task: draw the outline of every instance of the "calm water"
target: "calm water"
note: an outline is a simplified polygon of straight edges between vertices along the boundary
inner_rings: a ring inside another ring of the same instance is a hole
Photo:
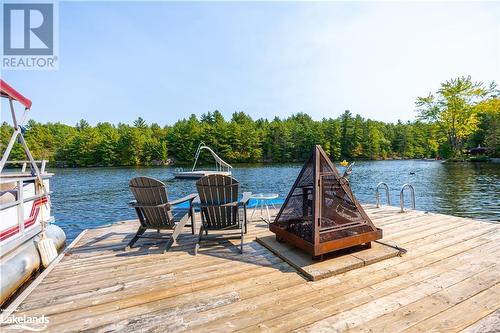
[[[355,194],[361,202],[374,203],[374,188],[378,182],[385,181],[391,189],[391,204],[399,206],[399,190],[404,183],[411,183],[415,188],[417,209],[479,219],[500,221],[500,164],[484,163],[446,163],[422,161],[369,161],[356,163],[350,180]],[[126,206],[132,198],[127,186],[130,179],[137,176],[147,176],[159,179],[167,183],[170,198],[177,198],[195,192],[195,181],[173,179],[174,168],[101,168],[57,169],[53,170],[56,174],[51,181],[53,210],[57,223],[65,230],[69,240],[73,239],[81,230],[136,217],[134,211]],[[232,175],[241,182],[243,191],[262,192],[276,192],[282,199],[286,196],[300,170],[301,165],[287,165],[257,166],[236,166]]]

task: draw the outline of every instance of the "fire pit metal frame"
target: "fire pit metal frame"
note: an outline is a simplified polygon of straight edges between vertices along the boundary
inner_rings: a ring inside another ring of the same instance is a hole
[[[375,227],[370,219],[355,197],[346,178],[342,177],[321,147],[317,144],[313,150],[311,156],[304,165],[274,221],[269,226],[270,231],[274,232],[279,241],[285,241],[309,253],[314,257],[327,253],[363,244],[370,246],[370,242],[382,238],[382,230]],[[288,222],[281,219],[292,197],[297,196],[296,192],[297,188],[302,188],[302,222],[298,223],[305,223],[311,219],[307,216],[310,208],[307,203],[312,189],[312,233],[311,242],[297,234],[283,228]],[[338,204],[337,209],[343,204],[347,206],[348,212],[357,214],[348,222],[348,218],[344,218],[344,223],[335,224],[335,218],[329,219],[334,225],[322,228],[322,212],[332,215],[339,212],[327,211],[328,207],[321,207],[327,195],[333,206],[335,199]],[[303,179],[305,171],[311,168],[311,162],[313,167],[312,186],[305,187],[300,183]],[[321,240],[320,235],[331,236],[335,239],[327,240]],[[339,232],[343,232],[344,236],[336,237]]]

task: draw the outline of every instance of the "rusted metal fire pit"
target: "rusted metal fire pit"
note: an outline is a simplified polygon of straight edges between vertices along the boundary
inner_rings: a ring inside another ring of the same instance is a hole
[[[270,230],[276,234],[277,240],[287,242],[310,253],[314,257],[321,256],[326,253],[363,244],[370,247],[372,241],[382,238],[382,230],[375,227],[353,194],[347,179],[343,178],[320,146],[316,145],[309,159],[305,164],[274,221],[269,226]]]

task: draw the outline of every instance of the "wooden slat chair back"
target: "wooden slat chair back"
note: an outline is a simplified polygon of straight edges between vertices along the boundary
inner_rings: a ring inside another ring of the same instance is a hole
[[[173,229],[174,223],[170,205],[162,205],[168,203],[168,197],[165,184],[155,179],[147,177],[136,177],[129,182],[129,187],[138,204],[147,206],[151,205],[153,207],[141,207],[140,212],[142,219],[139,217],[143,226],[149,229]]]
[[[197,181],[196,185],[198,192],[200,203],[202,224],[200,230],[199,239],[194,250],[196,254],[203,232],[207,233],[208,230],[218,230],[241,229],[241,253],[243,250],[243,233],[246,233],[246,206],[248,202],[250,193],[245,193],[243,200],[238,200],[239,189],[240,185],[238,181],[230,176],[222,175],[209,175],[201,178]],[[243,213],[240,215],[240,207],[243,207]]]
[[[201,204],[201,211],[204,228],[208,230],[220,230],[239,226],[239,211],[238,202],[239,182],[230,176],[218,175],[209,175],[200,179],[196,184]]]
[[[158,180],[147,177],[135,177],[129,183],[129,187],[135,199],[135,200],[129,203],[129,206],[134,207],[138,216],[140,222],[140,226],[136,234],[128,244],[127,249],[132,247],[140,237],[149,238],[166,239],[160,235],[158,237],[150,236],[142,236],[147,229],[156,229],[159,234],[161,230],[169,229],[173,230],[164,248],[164,252],[168,251],[171,246],[175,243],[176,239],[189,220],[191,220],[191,228],[193,235],[195,230],[194,209],[192,203],[197,195],[192,194],[177,200],[169,201],[165,184]],[[173,206],[185,202],[189,202],[189,208],[176,208]]]

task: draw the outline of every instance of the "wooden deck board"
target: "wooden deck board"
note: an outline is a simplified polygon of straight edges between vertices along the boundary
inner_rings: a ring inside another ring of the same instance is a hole
[[[76,245],[20,305],[15,315],[46,315],[49,319],[48,331],[67,332],[79,330],[118,331],[236,331],[330,331],[334,329],[358,331],[423,331],[438,330],[457,331],[482,327],[493,327],[498,324],[500,273],[500,225],[486,222],[412,210],[401,215],[396,207],[366,205],[366,211],[376,225],[384,230],[384,242],[406,248],[408,253],[318,281],[308,282],[286,263],[256,242],[255,238],[271,234],[262,220],[251,220],[245,240],[245,254],[240,255],[237,248],[239,240],[229,239],[223,242],[203,241],[198,256],[193,255],[194,236],[186,229],[168,254],[158,254],[154,240],[141,240],[133,250],[122,251],[138,226],[136,221],[126,221],[88,231]]]

